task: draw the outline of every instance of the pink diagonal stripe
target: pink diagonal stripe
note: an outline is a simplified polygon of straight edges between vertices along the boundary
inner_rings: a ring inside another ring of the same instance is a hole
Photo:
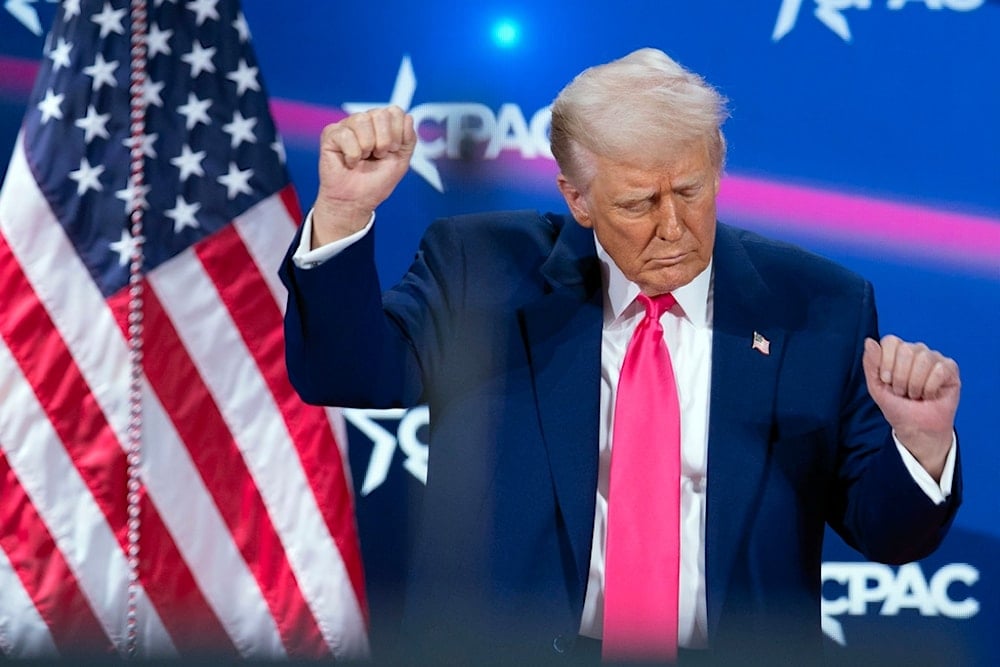
[[[840,240],[854,246],[874,244],[881,247],[894,248],[904,254],[916,254],[977,265],[1000,273],[1000,219],[955,212],[900,202],[895,202],[742,176],[731,176],[724,178],[719,197],[720,216],[741,223],[750,219],[778,229],[807,233]]]
[[[341,109],[334,107],[315,105],[290,100],[271,98],[269,106],[283,139],[291,145],[316,150],[322,129],[327,125],[343,119],[347,115]]]

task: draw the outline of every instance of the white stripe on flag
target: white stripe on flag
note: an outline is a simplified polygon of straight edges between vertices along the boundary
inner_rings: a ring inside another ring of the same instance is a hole
[[[29,595],[24,589],[4,550],[0,547],[0,628],[0,660],[4,656],[11,658],[51,658],[59,655],[47,625],[38,613]]]
[[[128,571],[127,562],[116,538],[58,437],[6,344],[0,340],[0,377],[8,377],[6,400],[19,407],[17,411],[0,411],[0,437],[8,462],[76,577],[80,588],[90,601],[96,617],[113,644],[124,651]],[[150,654],[167,657],[176,655],[176,651],[159,617],[144,595],[140,595],[138,604],[141,644]]]
[[[278,269],[288,246],[294,235],[297,221],[292,220],[280,196],[272,196],[260,202],[236,219],[234,225],[280,308],[283,315],[286,307],[287,291],[278,276]]]
[[[28,169],[19,140],[14,152],[3,189],[10,187],[18,196],[0,196],[0,223],[13,252],[75,358],[81,372],[121,444],[125,439],[128,417],[128,354],[126,343],[101,293],[93,282],[79,277],[89,275],[44,199]],[[284,649],[271,615],[254,579],[234,543],[186,449],[167,418],[161,404],[155,399],[144,402],[144,438],[149,439],[143,453],[142,478],[164,522],[170,529],[200,588],[238,649],[245,655],[284,656]],[[197,533],[184,528],[194,522],[200,527]]]
[[[363,614],[356,602],[346,568],[321,514],[280,411],[274,402],[267,385],[211,280],[191,248],[148,274],[150,283],[163,305],[234,436],[286,550],[286,554],[305,598],[313,612],[324,638],[338,656],[355,657],[366,655],[368,651]],[[289,489],[302,490],[290,494]]]
[[[186,449],[154,392],[144,384],[144,481],[157,504],[161,516],[183,557],[191,566],[191,573],[242,657],[261,659],[285,657],[286,653],[281,637],[255,579],[241,555]]]

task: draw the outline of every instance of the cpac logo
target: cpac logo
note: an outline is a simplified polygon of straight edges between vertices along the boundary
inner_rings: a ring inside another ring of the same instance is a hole
[[[410,108],[416,88],[416,79],[410,58],[404,55],[400,66],[389,102],[346,102],[342,106],[347,113],[355,113],[390,104],[398,106],[412,114],[420,138],[410,164],[411,168],[439,192],[445,191],[434,159],[467,159],[486,143],[481,159],[488,160],[496,159],[502,151],[517,150],[523,159],[552,158],[548,138],[551,116],[549,107],[544,107],[533,114],[529,122],[518,105],[510,103],[503,104],[496,114],[482,103],[426,103]]]
[[[851,34],[847,19],[842,12],[849,9],[870,10],[872,0],[815,0],[816,7],[813,13],[821,22],[846,42],[851,42]],[[982,6],[986,0],[887,0],[887,8],[891,10],[900,10],[908,3],[924,4],[928,9],[935,10],[946,8],[956,11],[973,11]],[[783,0],[772,35],[772,41],[778,41],[795,27],[803,0]]]
[[[428,445],[419,438],[420,429],[426,427],[429,422],[429,411],[426,405],[409,410],[397,409],[381,410],[343,409],[343,416],[348,421],[372,442],[373,447],[365,477],[362,483],[361,495],[366,496],[383,484],[389,473],[397,445],[406,457],[402,467],[422,483],[426,483],[428,459]],[[387,422],[395,424],[395,428],[390,430],[380,422]]]
[[[843,646],[846,641],[841,623],[833,617],[845,614],[856,616],[867,614],[869,605],[879,603],[878,614],[885,616],[896,616],[903,610],[916,610],[922,616],[943,616],[955,619],[967,619],[976,615],[981,607],[979,601],[970,596],[963,596],[963,588],[971,588],[979,579],[979,571],[967,563],[952,563],[941,568],[927,579],[918,563],[907,563],[896,570],[886,565],[864,562],[831,562],[822,564],[822,579],[824,583],[824,593],[839,592],[839,597],[823,597],[821,607],[823,632]]]

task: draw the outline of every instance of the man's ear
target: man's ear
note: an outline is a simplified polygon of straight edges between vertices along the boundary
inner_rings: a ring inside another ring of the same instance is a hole
[[[592,229],[593,225],[589,212],[589,207],[585,195],[578,189],[561,173],[557,177],[557,182],[559,189],[576,221],[583,227]]]

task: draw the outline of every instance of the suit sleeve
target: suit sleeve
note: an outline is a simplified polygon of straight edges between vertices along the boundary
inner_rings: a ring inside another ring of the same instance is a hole
[[[861,362],[864,339],[868,337],[878,338],[873,292],[870,284],[866,282],[861,312],[854,366],[848,382],[841,425],[837,487],[831,509],[830,523],[845,540],[871,560],[894,564],[925,558],[940,544],[952,522],[961,500],[962,490],[960,467],[956,461],[952,492],[943,504],[935,504],[919,486],[906,468],[882,414],[868,393]]]
[[[278,272],[289,293],[284,323],[287,369],[293,386],[306,403],[365,408],[409,407],[423,402],[427,373],[442,346],[441,337],[447,329],[450,296],[443,282],[443,272],[461,257],[443,223],[430,226],[408,273],[398,285],[382,296],[374,258],[374,230],[335,257],[314,268],[301,269],[290,259],[300,239],[297,234]]]

